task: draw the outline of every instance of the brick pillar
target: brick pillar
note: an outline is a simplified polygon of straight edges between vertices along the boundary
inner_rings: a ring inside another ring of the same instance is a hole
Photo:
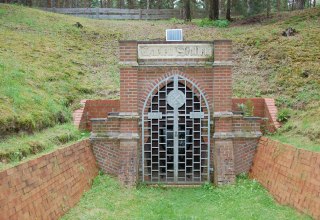
[[[120,66],[121,64],[120,73],[120,110],[119,114],[120,122],[120,133],[119,137],[120,141],[119,158],[120,166],[119,175],[119,179],[123,184],[131,186],[136,184],[138,176],[138,148],[139,138],[138,121],[139,117],[138,110],[138,93],[137,84],[138,80],[137,61],[137,41],[120,41]]]
[[[137,152],[138,146],[138,140],[130,137],[127,139],[123,138],[120,142],[120,168],[118,177],[121,182],[125,185],[129,186],[133,186],[137,183],[138,175],[138,156]]]
[[[214,101],[213,99],[214,107],[214,112],[230,112],[232,109],[232,42],[229,40],[218,40],[214,42],[214,78],[213,87]]]
[[[214,162],[215,168],[214,183],[217,185],[221,185],[233,183],[235,182],[235,173],[234,162],[233,141],[230,139],[222,140],[218,139],[220,140],[215,140],[214,153]]]
[[[128,186],[133,186],[137,182],[138,176],[138,149],[139,139],[138,128],[139,130],[138,124],[139,116],[135,113],[130,114],[122,112],[120,116],[120,133],[119,137],[120,141],[120,155],[119,159],[120,163],[119,180],[124,184]]]
[[[137,67],[137,41],[120,41],[120,63],[121,67],[120,68],[120,112],[133,112],[137,113],[138,106],[137,87],[138,74]]]
[[[214,71],[213,90],[214,98],[213,102],[214,116],[214,137],[213,135],[214,143],[214,162],[213,160],[214,168],[214,184],[221,185],[235,182],[234,152],[233,151],[233,139],[227,137],[232,134],[232,62],[232,42],[228,40],[218,40],[214,42]]]

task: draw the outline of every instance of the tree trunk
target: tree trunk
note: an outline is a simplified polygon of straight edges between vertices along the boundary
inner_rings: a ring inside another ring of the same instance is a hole
[[[295,2],[296,1],[292,0],[291,10],[293,11],[294,9]]]
[[[185,16],[184,20],[187,21],[191,21],[191,5],[190,0],[184,0],[184,5],[185,3],[184,8],[185,12]]]
[[[215,4],[214,11],[214,19],[217,20],[219,19],[219,0],[214,0]]]
[[[130,9],[134,9],[134,0],[128,0],[128,8]]]
[[[247,13],[249,16],[252,12],[251,4],[251,0],[247,0]]]
[[[210,6],[209,17],[210,20],[218,20],[219,18],[219,0],[211,0]]]
[[[297,9],[304,9],[305,1],[306,0],[297,0]]]
[[[214,5],[213,1],[215,0],[211,0],[209,4],[209,19],[212,20],[214,19],[213,11]]]
[[[110,0],[104,0],[104,5],[103,3],[104,7],[105,8],[111,8],[112,6],[112,1]]]
[[[288,10],[288,0],[284,0],[283,9],[284,10]]]
[[[316,0],[314,0],[313,3],[313,7],[316,7]]]
[[[270,17],[271,7],[271,0],[267,0],[267,17],[269,18]]]
[[[227,4],[226,15],[226,19],[230,21],[231,21],[231,0],[227,0]]]
[[[124,0],[118,0],[118,8],[124,8]]]
[[[157,9],[161,9],[162,8],[162,4],[163,4],[162,0],[157,0]]]
[[[277,0],[277,11],[279,12],[281,9],[281,0]]]

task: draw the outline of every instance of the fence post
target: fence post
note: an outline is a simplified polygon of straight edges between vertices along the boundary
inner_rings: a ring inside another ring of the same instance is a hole
[[[142,9],[140,9],[139,12],[139,20],[143,19],[142,18]]]

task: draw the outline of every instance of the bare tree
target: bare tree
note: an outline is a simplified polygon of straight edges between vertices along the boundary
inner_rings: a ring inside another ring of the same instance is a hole
[[[111,8],[112,6],[112,0],[106,0],[106,6],[107,8]]]
[[[231,0],[227,0],[227,4],[226,15],[226,19],[230,21],[231,21]]]
[[[277,11],[279,12],[281,9],[281,0],[277,0]]]
[[[184,7],[185,15],[184,20],[187,21],[191,21],[191,4],[190,0],[184,0]]]
[[[219,18],[219,0],[211,0],[210,4],[209,19],[214,20],[218,20]]]
[[[118,8],[124,8],[124,0],[118,0],[118,6],[117,4]]]
[[[134,0],[130,0],[126,1],[128,2],[128,8],[130,9],[134,9]]]
[[[297,2],[297,9],[304,9],[305,1],[306,0],[299,0],[295,1]]]
[[[267,17],[270,17],[271,7],[271,0],[267,0]]]
[[[247,0],[247,14],[251,14],[252,13],[251,0]]]

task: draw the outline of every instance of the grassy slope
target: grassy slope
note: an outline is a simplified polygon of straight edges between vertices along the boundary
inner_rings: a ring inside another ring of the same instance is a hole
[[[118,182],[111,178],[105,175],[96,177],[92,189],[84,195],[79,203],[65,215],[62,219],[85,219],[89,220],[102,219],[164,219],[168,220],[179,219],[192,219],[196,220],[217,219],[259,219],[263,220],[282,219],[312,219],[304,215],[299,214],[293,209],[288,207],[277,205],[265,189],[256,182],[245,179],[239,179],[237,184],[234,186],[215,188],[208,186],[200,188],[156,188],[142,187],[137,189],[121,187]]]
[[[64,124],[62,125],[57,125],[51,128],[45,129],[33,135],[22,135],[14,137],[9,138],[4,141],[0,142],[0,170],[8,168],[28,159],[31,159],[38,156],[46,153],[51,152],[66,145],[84,138],[89,138],[89,132],[81,132],[72,124]]]
[[[248,97],[253,96],[274,97],[280,110],[284,108],[289,108],[291,116],[289,122],[285,124],[278,134],[273,136],[281,141],[293,144],[298,147],[304,148],[315,151],[320,151],[320,38],[320,8],[300,12],[288,13],[278,20],[275,16],[261,25],[245,26],[229,28],[224,32],[224,36],[234,40],[237,49],[236,56],[238,62],[234,74],[234,95],[239,96]],[[293,27],[299,32],[296,36],[288,38],[280,36],[280,32],[289,27]]]
[[[31,132],[63,122],[70,120],[70,112],[79,100],[85,98],[104,98],[117,97],[119,88],[118,65],[118,39],[134,39],[141,40],[163,38],[166,28],[184,28],[185,40],[207,40],[229,38],[235,42],[235,52],[236,62],[234,78],[234,96],[262,96],[275,97],[280,107],[288,107],[293,110],[292,117],[277,137],[295,144],[315,150],[320,150],[319,103],[320,97],[319,74],[320,64],[319,59],[320,43],[319,39],[320,33],[319,25],[320,9],[316,9],[289,14],[268,21],[264,24],[233,27],[225,29],[203,28],[198,27],[194,24],[180,24],[167,21],[103,21],[59,15],[22,7],[4,5],[0,5],[0,135],[24,131]],[[296,28],[300,32],[296,37],[286,38],[281,36],[281,31],[289,26]],[[78,29],[72,25],[78,21],[83,25],[84,29]]]

